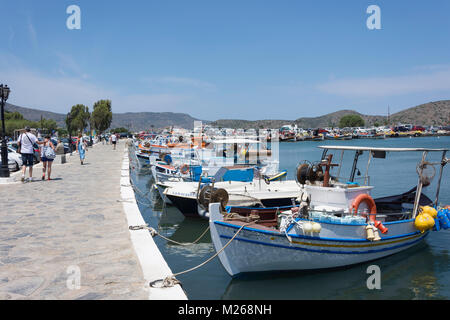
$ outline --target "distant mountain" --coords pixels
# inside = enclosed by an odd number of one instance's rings
[[[60,127],[65,127],[65,121],[66,115],[42,110],[27,108],[14,105],[7,103],[5,105],[5,110],[11,112],[18,112],[23,115],[25,119],[32,121],[39,121],[41,118],[41,116],[46,119],[51,119],[55,120]]]
[[[350,114],[355,114],[359,115],[364,119],[366,126],[371,126],[377,123],[381,125],[403,123],[428,126],[433,125],[437,126],[450,124],[450,100],[443,100],[441,101],[431,102],[407,109],[393,114],[388,118],[387,116],[365,115],[352,110],[342,110],[317,117],[304,117],[293,120],[258,120],[254,121],[234,119],[221,119],[212,122],[201,120],[204,123],[208,123],[216,127],[231,128],[240,128],[244,129],[253,128],[279,128],[283,125],[288,124],[296,125],[302,128],[311,128],[337,126],[341,117]],[[160,112],[130,112],[128,113],[114,113],[111,126],[112,128],[123,127],[128,128],[133,131],[148,130],[152,128],[162,128],[170,126],[176,126],[189,129],[193,129],[194,121],[199,120],[184,113]],[[18,111],[28,120],[37,121],[42,117],[55,120],[59,126],[65,127],[65,119],[66,115],[47,111],[21,107],[6,103],[6,110],[11,112]]]
[[[381,115],[365,115],[352,110],[342,110],[317,117],[304,117],[293,120],[258,120],[254,121],[221,119],[213,122],[210,124],[218,127],[235,128],[240,128],[244,129],[261,127],[268,128],[278,128],[285,124],[296,125],[301,128],[308,128],[329,127],[338,126],[340,120],[344,115],[355,114],[360,116],[364,119],[366,126],[371,126],[377,123],[380,125],[388,124],[393,125],[399,123],[428,126],[433,125],[437,126],[450,124],[450,100],[444,100],[424,104],[395,113],[389,117]]]
[[[412,124],[423,125],[427,126],[432,125],[438,126],[443,125],[450,125],[450,100],[443,100],[441,101],[431,102],[407,109],[400,112],[396,113],[391,116],[391,122],[396,123],[398,122]]]
[[[111,128],[123,127],[128,128],[132,131],[150,130],[152,125],[156,128],[162,128],[170,126],[176,126],[188,129],[194,128],[194,121],[200,121],[199,119],[194,118],[189,115],[184,113],[162,112],[143,112],[135,113],[131,112],[129,113],[113,113]],[[206,123],[208,121],[201,121]]]
[[[136,113],[131,112],[127,113],[113,113],[111,128],[125,127],[133,131],[150,130],[152,125],[156,128],[164,128],[170,126],[176,126],[189,129],[194,127],[194,121],[199,120],[183,113],[161,112],[140,112]],[[55,120],[60,127],[65,127],[65,121],[66,115],[42,110],[21,107],[7,103],[5,103],[5,111],[18,112],[22,114],[24,118],[33,121],[39,121],[41,117]],[[202,122],[206,123],[209,121],[204,121]]]

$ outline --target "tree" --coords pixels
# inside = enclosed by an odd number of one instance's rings
[[[362,127],[366,124],[365,123],[362,117],[358,115],[354,114],[350,114],[352,115],[346,115],[341,118],[339,122],[339,126],[340,128],[349,127]]]
[[[99,100],[94,104],[92,113],[90,121],[94,129],[98,131],[98,133],[102,133],[110,127],[112,120],[111,100]]]
[[[81,104],[76,104],[78,105],[73,106],[71,110],[68,114],[65,121],[66,123],[67,129],[71,135],[72,134],[84,131],[88,125],[88,122],[90,118],[89,108]]]

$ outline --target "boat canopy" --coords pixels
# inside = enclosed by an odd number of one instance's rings
[[[319,146],[318,148],[324,149],[335,150],[343,150],[364,151],[375,151],[396,152],[442,152],[449,151],[450,149],[440,149],[418,148],[383,148],[377,147],[343,146]]]

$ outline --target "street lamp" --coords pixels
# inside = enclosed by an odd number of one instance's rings
[[[5,126],[4,107],[5,103],[9,97],[10,89],[7,85],[0,84],[1,107],[2,134],[1,157],[2,163],[0,169],[0,177],[5,178],[11,177],[10,176],[8,164],[8,156]]]

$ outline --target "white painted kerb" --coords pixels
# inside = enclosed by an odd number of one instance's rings
[[[187,297],[180,285],[168,288],[154,288],[149,286],[149,283],[156,280],[165,278],[173,274],[171,270],[167,264],[148,230],[130,230],[130,237],[139,260],[143,271],[144,278],[147,282],[146,287],[149,291],[149,300],[187,300]],[[126,147],[122,165],[121,176],[121,196],[123,201],[123,206],[128,222],[128,226],[140,226],[146,224],[137,205],[133,189],[130,184],[128,150]]]

